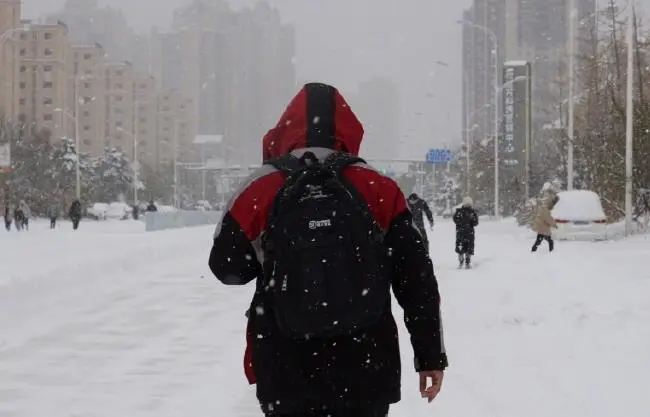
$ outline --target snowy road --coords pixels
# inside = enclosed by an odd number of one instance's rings
[[[78,417],[111,416],[148,417],[259,416],[252,389],[245,382],[241,365],[244,342],[245,312],[253,289],[225,287],[214,281],[206,266],[213,227],[144,234],[142,225],[134,222],[84,223],[79,233],[72,233],[67,225],[53,233],[40,222],[26,235],[0,233],[0,417]],[[418,395],[407,336],[402,331],[404,364],[403,402],[392,410],[395,417],[413,417],[433,415],[463,417],[608,416],[647,417],[649,406],[647,376],[650,365],[650,274],[644,262],[650,253],[650,242],[643,236],[626,241],[598,243],[559,243],[555,252],[530,254],[531,235],[505,222],[481,224],[478,234],[475,270],[458,270],[453,252],[453,225],[441,221],[432,236],[432,255],[441,286],[447,345],[451,363],[440,399],[431,405],[423,404]]]

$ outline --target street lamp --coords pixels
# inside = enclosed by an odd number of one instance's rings
[[[627,31],[627,86],[626,99],[627,103],[626,108],[626,141],[625,164],[626,168],[625,183],[625,213],[626,235],[631,234],[632,218],[632,191],[633,169],[633,74],[634,70],[633,61],[634,53],[633,49],[634,45],[634,35],[633,30],[635,15],[636,0],[630,0],[628,6],[629,12]]]
[[[56,112],[60,112],[74,121],[75,127],[75,142],[76,162],[75,166],[76,182],[76,197],[79,201],[81,197],[80,172],[80,142],[79,127],[78,118],[67,111],[61,108],[56,108],[52,111]],[[75,105],[78,110],[78,100],[74,100],[76,101]]]
[[[495,217],[498,217],[500,213],[499,206],[499,142],[498,138],[499,130],[499,107],[498,103],[499,81],[499,54],[498,37],[494,31],[485,26],[479,25],[473,22],[465,20],[460,20],[457,23],[475,28],[484,31],[491,39],[494,45],[494,78],[493,82],[494,104],[494,133],[494,157],[495,161],[494,180],[495,184],[494,197],[494,213]]]

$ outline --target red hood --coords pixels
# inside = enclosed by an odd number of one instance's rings
[[[358,155],[364,132],[363,127],[345,100],[336,88],[325,84],[311,83],[304,86],[289,104],[275,127],[267,132],[263,140],[263,160],[281,156],[295,149],[310,147],[321,147],[346,151],[354,155]]]

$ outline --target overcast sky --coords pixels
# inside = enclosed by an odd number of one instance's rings
[[[269,3],[279,8],[284,20],[296,24],[298,36],[297,64],[300,78],[329,81],[340,87],[344,93],[355,89],[357,83],[374,75],[389,75],[398,82],[402,92],[402,138],[396,139],[404,143],[401,157],[420,158],[428,147],[456,140],[460,135],[461,85],[461,28],[455,23],[461,16],[462,10],[471,4],[471,0],[269,0]],[[187,0],[100,0],[100,3],[121,7],[127,14],[130,22],[139,30],[145,30],[153,24],[164,26],[169,23],[173,9]],[[60,7],[65,0],[23,0],[25,16],[34,17],[48,13]],[[230,0],[234,7],[249,4],[255,0]],[[449,70],[434,64],[437,60],[449,63]],[[638,4],[648,7],[650,0],[638,0]],[[434,99],[426,99],[427,93],[434,93]],[[620,0],[622,4],[627,4],[627,0]],[[602,5],[607,0],[599,0]]]

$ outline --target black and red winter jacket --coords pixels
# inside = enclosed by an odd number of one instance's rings
[[[245,364],[249,381],[257,383],[257,395],[264,412],[270,414],[292,414],[316,407],[358,406],[396,403],[400,398],[401,368],[397,329],[389,304],[382,320],[354,337],[346,337],[325,341],[311,340],[298,342],[284,337],[279,331],[273,317],[272,306],[265,305],[259,287],[251,305],[247,333],[247,352]],[[346,168],[343,174],[361,194],[385,234],[385,241],[392,252],[393,271],[392,286],[396,299],[404,310],[405,321],[414,351],[416,371],[444,369],[447,365],[442,332],[438,286],[429,257],[415,228],[403,194],[394,181],[362,163]],[[216,232],[208,266],[219,280],[227,285],[243,285],[255,280],[262,282],[264,261],[260,243],[274,198],[284,181],[284,175],[270,166],[264,166],[249,178],[232,199]],[[291,152],[298,157],[309,149],[321,160],[335,150],[358,154],[363,134],[363,127],[336,88],[322,84],[307,84],[290,103],[276,126],[265,137],[263,143],[265,160]]]

